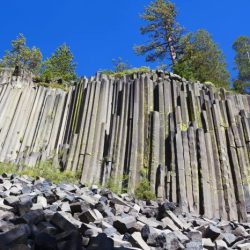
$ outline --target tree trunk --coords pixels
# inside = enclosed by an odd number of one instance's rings
[[[172,65],[175,65],[177,61],[176,59],[177,55],[176,54],[175,49],[172,44],[172,38],[170,35],[167,39],[167,41],[169,49],[171,60],[172,61]]]

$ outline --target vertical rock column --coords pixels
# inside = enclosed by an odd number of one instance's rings
[[[159,137],[160,127],[160,123],[159,112],[153,112],[152,115],[152,128],[151,133],[152,137],[151,141],[152,141],[151,153],[150,170],[150,182],[152,191],[155,192],[156,186],[156,176],[157,170],[159,166],[159,152],[160,154],[159,146],[159,142],[160,138]]]

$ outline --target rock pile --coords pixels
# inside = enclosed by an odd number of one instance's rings
[[[24,250],[29,249],[58,250],[65,249],[69,250],[80,249],[147,249],[246,249],[250,249],[250,223],[239,223],[235,221],[212,220],[181,212],[175,204],[167,201],[161,202],[152,201],[148,202],[136,200],[131,196],[127,194],[119,196],[106,189],[99,189],[94,185],[90,188],[81,185],[65,184],[56,185],[49,181],[42,178],[35,179],[25,176],[21,177],[14,174],[3,174],[0,178],[0,249]]]

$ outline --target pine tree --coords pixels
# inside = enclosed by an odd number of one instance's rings
[[[229,73],[226,68],[225,58],[222,52],[217,45],[213,40],[210,34],[205,30],[200,29],[195,33],[190,33],[182,38],[183,52],[178,61],[174,66],[174,72],[190,80],[197,80],[201,82],[211,81],[218,87],[228,88],[230,83],[230,77]]]
[[[55,52],[56,53],[53,53],[51,57],[46,60],[43,64],[41,77],[47,81],[52,81],[57,78],[59,78],[65,81],[69,81],[74,80],[77,78],[75,71],[76,65],[77,64],[73,61],[74,57],[69,47],[65,44],[64,44],[57,48]]]
[[[42,59],[42,55],[39,48],[33,47],[31,50],[26,44],[26,39],[24,35],[23,34],[19,34],[17,38],[11,42],[12,46],[12,49],[7,51],[6,52],[1,62],[2,66],[7,67],[14,67],[18,66],[22,68],[25,68],[33,72],[33,73],[37,73],[41,64]]]
[[[149,24],[141,28],[141,34],[143,35],[147,34],[150,38],[150,42],[145,45],[140,45],[135,47],[135,50],[138,55],[146,55],[146,61],[153,61],[160,60],[162,61],[167,58],[171,60],[171,63],[167,62],[168,65],[174,65],[177,61],[180,48],[180,40],[182,35],[183,29],[178,23],[176,19],[177,14],[175,6],[171,1],[161,0],[156,0],[153,2],[151,2],[149,6],[145,8],[145,10],[141,17],[145,21]]]
[[[234,49],[236,53],[235,58],[235,64],[236,68],[238,71],[238,79],[234,81],[234,87],[237,91],[241,93],[245,93],[249,92],[250,82],[250,37],[245,36],[241,36],[234,42],[233,46],[233,50]]]

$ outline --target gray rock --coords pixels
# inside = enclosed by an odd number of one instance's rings
[[[235,242],[237,238],[234,234],[230,233],[223,233],[222,236],[223,236],[223,240],[226,242],[228,246],[230,246]]]
[[[135,218],[131,216],[126,216],[128,217],[120,218],[122,217],[117,217],[113,224],[113,226],[117,229],[119,233],[123,234],[127,232],[128,230],[134,226],[136,222]]]
[[[249,235],[246,231],[244,227],[240,225],[238,225],[235,230],[233,230],[234,235],[239,236],[248,237]]]
[[[215,240],[216,249],[221,250],[223,250],[228,249],[227,244],[226,245],[225,241],[221,240]]]
[[[238,249],[245,250],[249,250],[250,248],[250,243],[245,243],[241,244],[238,244],[237,247]]]
[[[77,229],[76,228],[75,226],[64,217],[60,214],[59,213],[55,213],[52,217],[50,222],[57,227],[63,231],[68,230],[68,231],[73,230]]]
[[[150,250],[150,248],[142,238],[140,233],[138,232],[134,232],[131,236],[130,238],[131,240],[132,245],[136,247],[138,247],[145,250]]]
[[[178,239],[181,243],[185,243],[189,241],[189,238],[184,234],[180,231],[173,231],[174,234]]]
[[[41,210],[34,210],[36,211],[31,211],[23,215],[22,218],[27,224],[37,224],[41,221],[44,220],[45,216],[44,218],[44,212]]]
[[[203,235],[204,238],[209,238],[213,241],[215,241],[221,234],[221,230],[218,228],[212,225],[209,225],[206,229]]]
[[[84,211],[78,216],[81,221],[85,223],[94,222],[96,219],[97,221],[97,218],[94,212],[95,211],[93,211],[89,209],[85,211]]]
[[[202,240],[202,234],[201,232],[196,230],[193,230],[187,233],[189,234],[187,236],[194,242],[201,242]]]
[[[21,242],[19,241],[25,240],[30,236],[31,232],[30,227],[27,225],[21,225],[7,232],[0,234],[0,246],[6,246],[17,241]]]
[[[102,247],[102,249],[108,249],[106,250],[110,249],[110,250],[114,248],[114,244],[112,240],[113,239],[108,238],[105,234],[101,233],[103,234],[99,234],[97,237],[91,238],[88,246],[88,250],[99,250],[101,245]]]
[[[202,244],[205,249],[213,250],[215,247],[215,243],[212,242],[210,238],[203,238],[202,240]]]
[[[37,195],[37,204],[41,204],[43,208],[46,208],[47,206],[47,199],[43,196],[39,195],[38,197]]]
[[[201,242],[197,241],[191,241],[187,243],[185,249],[192,250],[202,250],[203,248],[202,246],[202,242],[200,241]]]

